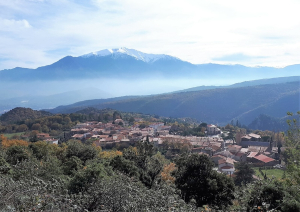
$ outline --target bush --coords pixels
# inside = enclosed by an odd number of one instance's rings
[[[6,152],[6,161],[11,164],[13,165],[17,164],[17,163],[28,159],[29,157],[29,153],[27,148],[22,146],[12,146],[8,148]]]

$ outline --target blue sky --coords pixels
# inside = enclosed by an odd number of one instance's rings
[[[300,1],[296,0],[263,0],[240,1],[236,0],[187,0],[183,1],[171,0],[121,0],[117,1],[93,0],[0,0],[0,70],[17,67],[25,67],[34,68],[52,63],[67,55],[77,56],[102,49],[124,47],[136,49],[148,53],[168,54],[196,64],[206,63],[239,64],[250,66],[284,66],[292,64],[299,64],[300,52]]]

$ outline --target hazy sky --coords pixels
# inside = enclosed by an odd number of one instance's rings
[[[187,0],[183,1],[171,0],[77,0],[0,0],[0,70],[17,66],[34,68],[40,66],[50,64],[67,55],[77,56],[102,49],[124,47],[136,49],[148,53],[168,54],[196,64],[214,62],[212,63],[239,64],[251,66],[261,65],[274,66],[282,66],[300,63],[300,0],[293,0],[248,0]]]

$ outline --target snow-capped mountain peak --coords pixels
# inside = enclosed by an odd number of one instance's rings
[[[105,49],[100,51],[94,52],[80,56],[86,58],[94,56],[99,57],[108,56],[110,55],[117,58],[121,56],[127,55],[133,57],[137,60],[140,60],[149,63],[153,62],[159,59],[166,58],[171,59],[171,58],[175,59],[179,59],[177,58],[162,54],[149,54],[138,51],[133,49],[130,49],[123,47],[116,49]]]

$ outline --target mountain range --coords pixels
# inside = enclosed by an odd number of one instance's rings
[[[77,57],[67,56],[52,64],[32,69],[19,67],[0,71],[0,114],[15,107],[29,107],[35,109],[48,109],[55,108],[51,112],[70,112],[92,106],[99,108],[110,108],[127,111],[149,113],[165,116],[183,117],[190,116],[208,122],[223,124],[235,119],[247,125],[260,114],[266,114],[276,118],[283,118],[287,111],[299,111],[299,71],[300,65],[293,65],[281,68],[267,67],[248,67],[240,65],[200,64],[193,64],[168,55],[160,54],[148,54],[133,49],[119,48],[117,49],[107,49],[86,54]]]
[[[210,79],[214,78],[218,79],[223,78],[230,78],[243,79],[240,81],[268,78],[291,76],[298,76],[300,65],[293,65],[282,68],[266,67],[248,67],[240,65],[203,64],[193,64],[168,55],[160,54],[148,54],[132,49],[120,48],[118,49],[108,49],[95,52],[76,57],[67,56],[52,64],[34,69],[24,68],[19,67],[12,69],[8,69],[0,71],[0,81],[45,81],[79,79],[111,78],[142,79],[146,77],[180,78],[179,77],[189,78],[189,77]]]

